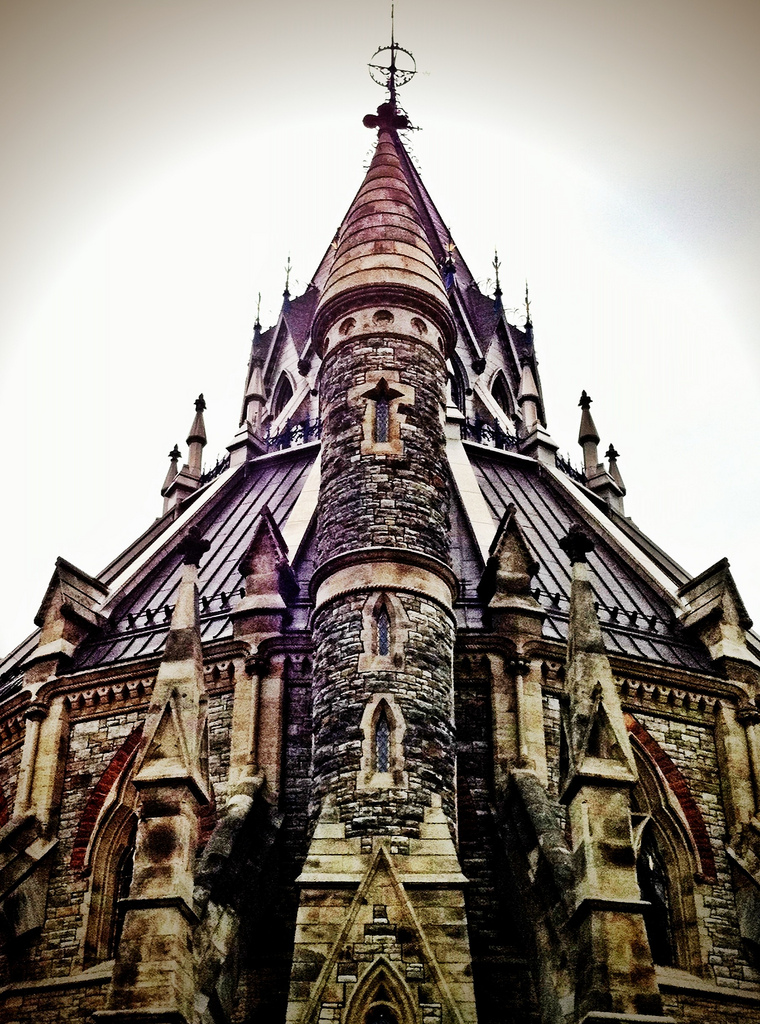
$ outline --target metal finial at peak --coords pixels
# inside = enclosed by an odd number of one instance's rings
[[[497,313],[501,313],[503,309],[502,298],[502,290],[500,286],[499,270],[501,265],[498,255],[498,251],[495,249],[492,264],[495,274],[494,306]]]
[[[620,453],[616,451],[613,444],[610,444],[605,454],[608,460],[615,460],[619,457]]]
[[[256,317],[254,325],[254,334],[260,332],[260,316],[261,294],[262,293],[258,292],[257,299],[257,304]]]
[[[528,327],[532,326],[531,316],[530,309],[530,303],[528,282],[526,278],[525,289],[525,297],[526,319],[526,326]]]
[[[416,73],[416,62],[412,53],[395,42],[395,4],[391,2],[391,41],[389,45],[379,47],[374,53],[368,66],[371,77],[375,83],[388,90],[389,100],[378,107],[376,115],[366,115],[363,120],[364,125],[371,128],[382,127],[395,129],[412,127],[408,117],[397,107],[397,90],[411,80]]]
[[[170,452],[168,456],[172,462],[176,462],[180,459],[181,455],[180,449],[176,443]]]
[[[585,390],[583,390],[578,405],[584,410],[589,408],[592,400]]]
[[[286,275],[284,294],[289,294],[289,284],[290,276],[292,268],[291,262],[290,255],[288,255],[286,265],[285,267]]]
[[[195,401],[195,406],[196,412],[202,412],[207,408],[206,403],[202,392]]]

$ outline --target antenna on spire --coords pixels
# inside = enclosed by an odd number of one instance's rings
[[[261,294],[262,293],[258,292],[257,299],[257,306],[256,317],[254,326],[254,330],[260,329],[260,314]]]
[[[288,255],[286,265],[285,267],[286,275],[285,287],[283,293],[283,309],[287,312],[290,308],[290,294],[289,285],[290,275],[292,267],[291,262],[290,255]]]
[[[527,279],[526,278],[525,289],[525,297],[526,319],[526,326],[532,326],[530,310],[529,288]]]
[[[495,274],[494,308],[498,315],[503,311],[502,294],[503,294],[500,286],[499,271],[501,264],[498,256],[498,252],[495,248],[492,264]]]
[[[391,1],[391,40],[389,45],[379,47],[374,53],[368,66],[371,77],[375,83],[388,90],[389,100],[377,108],[377,115],[366,115],[363,120],[364,125],[371,128],[382,127],[395,129],[412,127],[408,118],[397,105],[397,90],[411,80],[416,73],[416,62],[412,53],[395,42],[395,2]]]

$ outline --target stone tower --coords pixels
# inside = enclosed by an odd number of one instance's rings
[[[290,1006],[300,1020],[316,1020],[323,1008],[349,1006],[350,1019],[364,1020],[357,1007],[385,1006],[401,1020],[408,1001],[454,1020],[475,1020],[461,871],[454,843],[456,832],[453,666],[456,582],[449,560],[449,475],[445,452],[446,360],[454,349],[455,329],[446,294],[397,152],[396,128],[405,121],[390,102],[379,109],[377,147],[366,177],[342,225],[336,254],[315,314],[311,337],[321,361],[322,458],[317,535],[318,563],[312,580],[314,653],[312,813],[319,817],[305,866]],[[362,899],[344,890],[348,877],[359,883]],[[370,959],[371,970],[357,986],[359,962]],[[435,955],[442,943],[450,947],[444,959]],[[451,929],[458,931],[451,957]]]
[[[286,293],[274,325],[255,324],[238,428],[225,457],[204,471],[205,399],[198,396],[185,459],[175,445],[161,493],[164,513],[95,578],[59,557],[29,638],[0,663],[0,1024],[521,1024],[755,1024],[760,1018],[760,643],[725,559],[692,578],[623,512],[628,496],[612,444],[600,460],[601,438],[584,391],[579,435],[583,469],[560,456],[547,424],[530,316],[520,328],[507,319],[500,287],[484,295],[451,237],[406,148],[407,119],[396,103],[393,43],[386,102],[363,122],[378,133],[373,160],[337,234],[302,295]]]

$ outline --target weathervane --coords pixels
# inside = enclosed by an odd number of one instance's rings
[[[394,3],[391,2],[391,39],[390,46],[382,46],[374,53],[368,66],[370,75],[375,83],[389,90],[389,100],[378,107],[376,115],[366,115],[363,120],[364,125],[371,128],[382,127],[398,129],[412,127],[408,118],[397,105],[397,89],[409,82],[416,73],[416,62],[412,53],[395,42]]]

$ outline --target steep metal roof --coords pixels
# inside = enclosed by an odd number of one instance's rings
[[[299,495],[319,447],[312,444],[259,458],[248,464],[244,472],[234,476],[209,509],[202,509],[197,522],[211,546],[201,563],[199,578],[202,641],[207,642],[233,635],[230,614],[238,599],[243,582],[238,566],[248,546],[256,519],[266,504],[281,528]],[[111,613],[106,633],[79,648],[73,667],[75,671],[117,661],[156,654],[163,649],[182,571],[182,555],[175,543],[122,597]]]
[[[535,595],[547,614],[543,629],[546,638],[566,641],[571,577],[569,562],[559,547],[559,541],[574,523],[584,526],[596,534],[596,549],[588,557],[605,644],[609,653],[633,656],[667,664],[709,672],[713,669],[705,651],[688,638],[678,623],[666,598],[625,560],[559,492],[550,475],[543,473],[538,463],[472,445],[468,447],[479,486],[496,522],[500,521],[509,503],[515,504],[519,522],[539,564],[539,571],[533,582]],[[470,560],[454,568],[472,590],[480,580],[472,573],[477,562]]]

